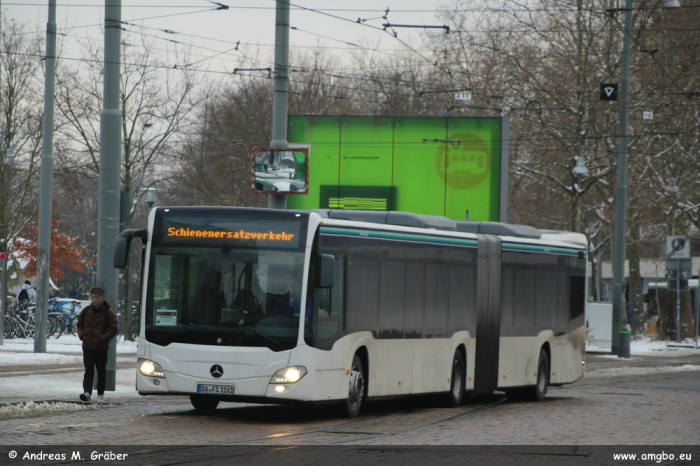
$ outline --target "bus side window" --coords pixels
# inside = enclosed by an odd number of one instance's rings
[[[312,328],[306,330],[307,341],[310,345],[320,349],[329,350],[338,339],[344,335],[343,302],[345,278],[345,261],[342,255],[336,253],[333,288],[312,288],[311,284],[316,282],[309,281],[309,292],[315,292],[314,311],[309,319]]]
[[[329,314],[341,317],[341,322],[342,324],[344,311],[345,281],[345,268],[346,260],[345,256],[338,254],[336,257],[334,275],[334,283],[333,288],[329,289],[330,297],[330,301]]]
[[[331,297],[332,295],[332,288],[322,288],[318,290],[318,301],[319,313],[324,314],[331,315],[332,311]]]

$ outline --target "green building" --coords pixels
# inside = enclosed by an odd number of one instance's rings
[[[288,209],[313,209],[322,208],[376,210],[396,210],[461,219],[489,221],[507,221],[508,155],[509,128],[507,119],[502,117],[432,117],[289,115],[288,138],[290,144],[310,144],[309,181],[309,195],[289,195]]]

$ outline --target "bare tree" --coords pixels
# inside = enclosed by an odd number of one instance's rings
[[[205,101],[198,111],[198,125],[190,134],[187,141],[180,149],[178,162],[175,169],[171,174],[167,189],[176,203],[203,205],[263,206],[268,203],[264,195],[252,194],[251,152],[256,147],[268,147],[271,138],[273,88],[272,73],[263,71],[244,71],[208,87]],[[310,54],[291,56],[290,63],[289,114],[308,114],[351,113],[359,108],[345,78],[338,77],[331,71],[338,63],[317,50]],[[240,68],[248,69],[258,61],[240,63]]]
[[[289,113],[296,114],[348,114],[357,113],[360,106],[356,93],[356,87],[351,85],[352,77],[345,76],[342,71],[342,64],[337,58],[330,56],[321,49],[315,49],[309,54],[292,54],[291,60],[293,64],[290,81]]]
[[[42,39],[37,35],[28,34],[26,27],[3,17],[0,58],[2,62],[2,68],[0,86],[0,137],[3,152],[0,156],[0,250],[11,248],[13,238],[21,233],[38,208],[38,163],[41,155],[43,130],[42,123],[43,116],[42,65]],[[14,151],[14,165],[8,165],[6,157],[8,148]]]
[[[145,195],[145,190],[163,181],[169,174],[163,168],[175,151],[173,147],[192,123],[193,111],[199,102],[195,88],[199,79],[194,71],[188,69],[191,62],[189,55],[176,49],[171,56],[175,61],[175,65],[166,63],[164,58],[154,52],[154,40],[143,34],[125,38],[122,43],[123,54],[120,78],[120,106],[122,114],[122,155],[121,186],[131,202],[128,217],[121,222],[126,226],[130,226],[136,212],[135,208]],[[96,177],[99,172],[100,134],[100,118],[103,105],[103,83],[104,66],[100,50],[89,41],[84,44],[84,69],[76,68],[63,71],[57,81],[57,107],[68,123],[60,129],[64,139],[62,167],[72,167],[87,176]],[[131,309],[133,273],[131,262],[127,267],[122,278],[125,285],[126,311]],[[125,335],[131,335],[128,318]]]
[[[143,35],[123,39],[123,51],[120,93],[122,117],[122,189],[131,197],[133,207],[144,197],[144,189],[155,185],[168,175],[162,168],[175,151],[174,147],[193,123],[194,111],[201,99],[195,89],[201,79],[186,66],[189,58],[186,53],[174,52],[175,65],[165,62],[163,58],[155,53],[153,40]],[[103,97],[103,63],[100,50],[88,42],[84,47],[84,68],[65,69],[58,79],[57,107],[68,122],[60,131],[65,140],[63,165],[97,176],[99,169],[100,139],[100,119]],[[131,41],[140,41],[136,46]],[[130,219],[134,212],[132,207]]]
[[[257,77],[245,76],[233,78],[237,82],[220,91],[220,86],[209,88],[206,99],[198,110],[198,127],[190,132],[187,141],[180,147],[177,164],[170,173],[167,189],[174,200],[185,205],[217,205],[262,206],[264,198],[252,194],[250,163],[251,152],[254,147],[265,147],[269,145],[272,116],[272,88],[270,80]]]

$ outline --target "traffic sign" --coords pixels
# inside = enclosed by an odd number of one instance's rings
[[[618,94],[618,83],[602,83],[600,87],[600,100],[609,101],[616,101]]]
[[[667,259],[690,259],[690,238],[682,236],[668,236],[666,239],[666,253]]]
[[[472,97],[472,95],[471,91],[467,90],[462,90],[464,91],[457,91],[455,94],[455,99],[457,100],[470,101]]]

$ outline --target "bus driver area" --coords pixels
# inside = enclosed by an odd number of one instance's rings
[[[214,409],[220,401],[340,403],[348,416],[356,416],[365,399],[427,393],[442,394],[448,406],[458,406],[466,394],[487,394],[500,389],[513,399],[542,400],[549,386],[571,383],[583,376],[586,237],[568,232],[542,232],[531,227],[485,222],[452,221],[446,218],[397,212],[351,211],[272,211],[265,209],[209,207],[158,207],[151,212],[148,229],[123,231],[115,248],[115,266],[126,263],[127,244],[135,237],[141,238],[145,247],[143,305],[136,390],[143,395],[189,395],[196,409]],[[299,283],[301,290],[292,294],[289,283]]]

